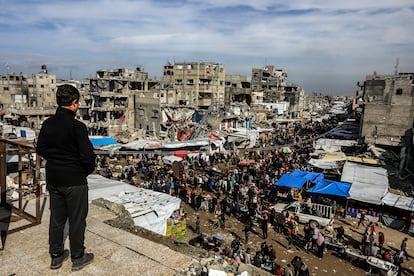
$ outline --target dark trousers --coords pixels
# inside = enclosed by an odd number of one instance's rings
[[[64,250],[64,229],[66,221],[69,220],[69,235],[71,255],[72,258],[82,256],[85,250],[84,243],[86,223],[86,219],[88,212],[88,186],[85,185],[79,186],[59,187],[48,185],[48,187],[50,198],[50,214],[49,237],[49,253],[52,255],[60,255]]]

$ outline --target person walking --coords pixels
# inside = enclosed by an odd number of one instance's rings
[[[221,212],[219,216],[220,226],[223,230],[225,227],[225,218],[226,220],[225,215],[225,213],[223,212]]]
[[[302,265],[302,261],[301,257],[297,256],[293,256],[295,257],[291,260],[291,265],[292,265],[294,270],[293,275],[295,276],[299,275],[299,272]]]
[[[405,255],[407,262],[409,258],[408,259],[407,247],[407,243],[408,239],[406,236],[402,241],[400,248],[400,249],[403,253]]]
[[[200,223],[201,225],[200,218],[201,217],[197,216],[196,223],[195,222],[196,226],[195,229],[197,234],[201,235],[199,234],[201,234]]]
[[[267,239],[268,235],[268,216],[265,214],[263,217],[262,221],[261,222],[261,226],[263,235],[263,239]]]
[[[309,276],[310,274],[309,270],[307,265],[302,261],[301,264],[301,266],[299,270],[298,276]]]
[[[306,251],[306,253],[309,253],[309,250],[311,246],[312,242],[312,229],[310,227],[309,223],[306,223],[304,227],[304,248]]]
[[[292,219],[289,224],[289,230],[288,245],[288,249],[291,249],[292,245],[294,245],[296,234],[296,230],[295,223],[294,219]]]
[[[385,240],[385,236],[383,232],[379,232],[378,235],[378,239],[379,253],[382,254],[382,252]]]
[[[246,244],[247,244],[249,239],[249,234],[251,233],[249,233],[251,230],[249,223],[246,223],[245,227],[244,227],[245,243]]]
[[[408,234],[411,228],[412,220],[412,213],[411,211],[407,213],[405,220],[405,225],[403,230],[405,231],[403,232]]]
[[[85,253],[84,241],[85,237],[86,219],[88,212],[88,195],[87,176],[95,170],[95,156],[92,145],[89,139],[86,126],[75,118],[79,105],[80,92],[72,85],[62,85],[57,88],[56,97],[58,107],[55,114],[43,122],[37,141],[36,152],[47,161],[46,166],[46,182],[50,197],[49,251],[51,258],[50,269],[58,269],[69,256],[69,250],[65,249],[63,240],[65,223],[69,220],[69,229],[70,251],[73,271],[79,270],[93,261],[94,257],[93,253]]]
[[[362,211],[360,215],[360,217],[357,227],[358,229],[361,224],[364,226],[366,225],[364,223],[365,219],[365,211]]]

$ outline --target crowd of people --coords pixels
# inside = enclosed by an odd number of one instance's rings
[[[107,177],[115,178],[142,187],[179,197],[196,212],[205,211],[218,216],[223,227],[226,216],[235,218],[244,223],[244,242],[237,235],[229,247],[222,247],[221,253],[237,262],[242,262],[264,268],[278,275],[310,275],[306,265],[297,255],[288,266],[281,267],[276,262],[275,249],[266,243],[269,226],[288,238],[288,248],[294,245],[302,246],[306,252],[312,251],[322,259],[326,248],[324,235],[317,226],[306,224],[301,235],[296,217],[288,213],[278,214],[270,207],[280,200],[274,183],[285,173],[298,169],[305,171],[312,171],[307,162],[313,150],[313,140],[334,126],[328,122],[307,122],[307,123],[279,126],[276,132],[260,136],[260,142],[254,148],[243,151],[216,152],[209,155],[204,153],[194,157],[186,156],[179,166],[166,165],[159,154],[140,154],[135,158],[127,158],[122,166],[113,164],[108,157],[98,157],[100,173]],[[334,206],[335,211],[339,209],[337,201],[324,198],[312,198],[303,190],[298,190],[294,193],[287,192],[286,201],[298,200],[317,202],[318,200]],[[249,247],[248,243],[253,227],[261,229],[261,235],[264,241],[261,247],[254,252],[254,248]],[[365,253],[374,254],[370,234],[367,238],[368,245],[365,238],[361,243]],[[339,240],[344,239],[343,228],[334,228],[335,235]],[[194,228],[200,233],[200,217],[197,217]],[[254,160],[247,165],[240,163],[242,159]],[[282,146],[289,146],[290,151],[284,151]]]

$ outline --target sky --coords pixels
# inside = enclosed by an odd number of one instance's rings
[[[252,69],[273,65],[288,72],[287,82],[296,84],[304,88],[306,94],[314,92],[332,95],[354,95],[358,88],[356,83],[375,71],[379,74],[393,74],[397,68],[399,72],[414,72],[414,2],[410,0],[258,0],[251,1],[229,0],[134,0],[20,0],[16,1],[0,0],[0,75],[8,72],[23,73],[29,76],[40,71],[42,63],[47,65],[48,71],[63,79],[82,79],[95,76],[97,70],[141,67],[152,78],[162,79],[163,66],[170,62],[215,62],[225,64],[227,74],[251,76]]]

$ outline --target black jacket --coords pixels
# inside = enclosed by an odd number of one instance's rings
[[[95,167],[95,155],[93,151],[93,147],[88,137],[86,126],[75,118],[75,112],[64,108],[58,107],[55,115],[45,120],[39,134],[36,149],[38,154],[47,160],[46,167],[46,179],[47,185],[60,186],[70,186],[87,185],[87,175],[93,172]]]

